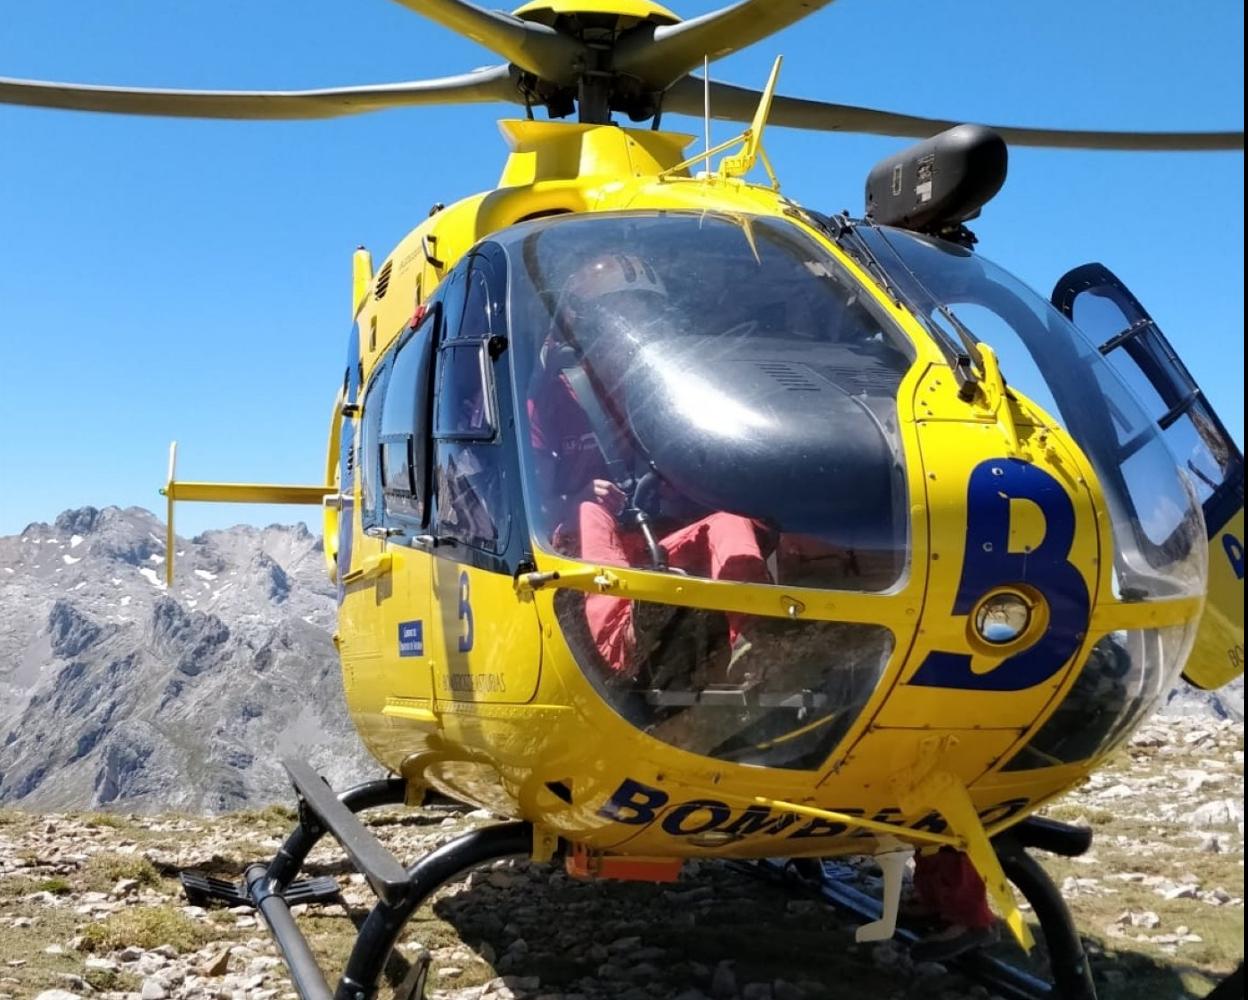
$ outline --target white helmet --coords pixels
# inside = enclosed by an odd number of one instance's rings
[[[596,257],[575,271],[564,286],[561,298],[564,305],[589,304],[606,296],[621,292],[648,292],[667,298],[667,290],[662,280],[652,265],[635,254],[613,253]]]

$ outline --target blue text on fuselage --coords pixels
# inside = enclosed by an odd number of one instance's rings
[[[597,816],[628,826],[649,826],[657,821],[664,832],[673,837],[690,837],[713,832],[740,838],[783,835],[787,839],[841,836],[854,828],[852,824],[828,819],[803,817],[791,812],[775,811],[764,805],[736,806],[711,798],[697,798],[673,804],[667,791],[627,777],[598,810]],[[886,808],[869,815],[862,809],[849,807],[828,810],[909,829],[939,833],[947,830],[947,823],[939,813],[933,811],[911,822],[902,822],[899,808]],[[986,825],[996,824],[1017,814],[1029,804],[1027,798],[1011,798],[980,811],[981,821]],[[874,837],[872,832],[860,830],[855,836]]]

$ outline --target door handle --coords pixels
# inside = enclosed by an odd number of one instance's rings
[[[406,534],[405,529],[399,527],[379,525],[374,525],[364,529],[364,533],[367,537],[385,540]]]
[[[347,585],[381,577],[390,573],[393,567],[392,553],[384,552],[379,554],[365,558],[359,568],[352,571],[343,577],[343,584]]]

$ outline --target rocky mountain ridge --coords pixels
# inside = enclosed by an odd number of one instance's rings
[[[330,637],[336,615],[333,590],[325,574],[322,544],[305,526],[235,527],[178,540],[176,584],[165,588],[165,525],[147,510],[84,507],[0,540],[0,801],[38,810],[118,805],[131,810],[173,809],[215,812],[285,797],[288,786],[276,758],[290,753],[306,756],[339,782],[375,773],[345,716],[339,665]]]

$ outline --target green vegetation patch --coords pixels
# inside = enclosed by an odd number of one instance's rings
[[[83,821],[86,826],[95,828],[128,829],[133,825],[125,816],[103,812],[94,812],[83,817]]]
[[[83,974],[83,978],[94,990],[102,992],[124,992],[137,993],[142,989],[143,981],[140,977],[131,972],[120,970],[88,969]]]
[[[98,891],[108,891],[121,880],[133,880],[144,886],[154,886],[160,883],[160,873],[146,857],[111,853],[101,853],[91,857],[87,863],[84,874],[84,884],[88,889]]]
[[[210,941],[209,933],[176,908],[167,905],[127,909],[83,928],[83,950],[105,954],[131,945],[147,950],[168,944],[180,953],[193,951]]]
[[[225,821],[246,825],[279,825],[286,826],[294,823],[297,818],[296,810],[288,806],[277,804],[273,804],[259,809],[242,810],[230,813],[223,817]]]

